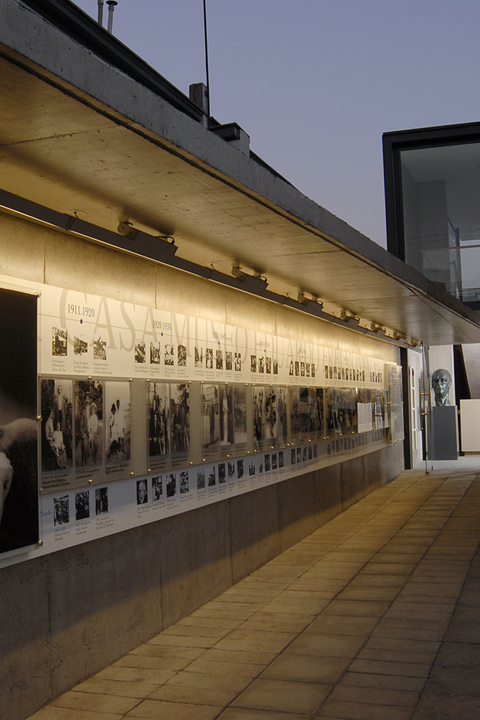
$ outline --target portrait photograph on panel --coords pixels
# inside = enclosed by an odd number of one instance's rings
[[[38,504],[37,413],[37,296],[4,289],[0,289],[0,330],[3,340],[2,352],[0,356],[0,553],[35,544],[39,539]]]
[[[171,428],[171,450],[172,454],[188,454],[190,446],[190,385],[186,383],[182,384],[170,383],[170,406]]]
[[[202,446],[204,450],[214,450],[220,446],[220,423],[219,400],[219,385],[210,383],[202,383],[202,409],[201,413],[202,435]]]
[[[105,386],[106,428],[106,458],[107,462],[127,461],[131,456],[131,415],[130,382],[113,382],[106,381]]]
[[[170,387],[169,383],[155,382],[148,383],[148,422],[149,444],[149,454],[150,458],[169,455],[170,451]]]
[[[75,519],[77,520],[88,519],[90,516],[90,494],[88,490],[84,491],[79,491],[75,493]]]
[[[41,445],[42,469],[43,473],[68,469],[72,468],[73,464],[73,385],[72,380],[64,379],[45,379],[41,379]]]
[[[247,387],[244,385],[232,385],[233,409],[233,441],[235,445],[245,445],[247,442]]]
[[[77,468],[101,465],[104,457],[104,417],[103,382],[95,380],[85,380],[83,381],[75,381],[75,464]]]
[[[276,442],[277,434],[277,401],[276,388],[271,386],[261,385],[256,385],[253,387],[254,395],[254,436],[255,444],[259,447],[268,443]]]
[[[148,487],[146,479],[141,479],[136,481],[136,501],[137,505],[142,505],[148,503]]]
[[[225,384],[219,384],[219,412],[220,416],[219,420],[220,426],[220,441],[222,447],[234,445],[234,433],[233,410],[233,389],[231,385]]]
[[[342,434],[346,432],[353,432],[358,428],[357,407],[357,393],[355,389],[337,388],[328,388],[325,390],[326,424],[327,434]]]
[[[303,387],[291,388],[291,432],[292,438],[297,437],[307,437],[315,438],[323,434],[324,430],[324,413],[323,388]]]
[[[287,442],[288,427],[287,424],[287,388],[283,386],[277,386],[276,388],[277,429],[277,441],[278,445],[283,447]]]

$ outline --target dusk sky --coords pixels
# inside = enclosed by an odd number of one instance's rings
[[[385,245],[382,132],[480,120],[477,72],[480,65],[480,2],[473,0],[207,0],[211,114],[221,123],[236,121],[251,137],[251,149],[299,189],[303,193],[381,245]],[[187,95],[191,83],[205,81],[203,0],[119,0],[114,15],[113,34]],[[97,19],[97,0],[77,0],[76,5]]]

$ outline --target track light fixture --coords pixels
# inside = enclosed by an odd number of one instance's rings
[[[265,290],[268,284],[267,278],[258,274],[251,275],[242,270],[241,266],[233,266],[231,272],[232,276],[241,282],[245,284],[245,288],[250,290],[254,288],[258,291]]]

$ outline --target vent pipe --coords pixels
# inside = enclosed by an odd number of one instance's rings
[[[103,26],[103,16],[104,4],[104,0],[97,0],[98,10],[98,23],[102,28]]]
[[[113,33],[113,15],[115,6],[118,4],[117,0],[106,0],[108,7],[108,25],[107,29],[109,33]]]

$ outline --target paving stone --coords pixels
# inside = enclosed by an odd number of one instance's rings
[[[353,672],[348,671],[341,679],[341,685],[352,685],[373,688],[382,688],[414,692],[420,692],[424,687],[426,682],[425,678],[412,677],[396,675],[387,675]]]
[[[373,617],[333,616],[328,616],[323,613],[314,620],[305,631],[305,633],[335,634],[356,635],[366,635],[372,631],[378,622],[377,618]]]
[[[131,698],[114,695],[103,695],[74,691],[70,691],[53,700],[50,706],[61,708],[65,708],[102,713],[106,713],[118,714],[121,716],[136,706],[139,702],[138,698]]]
[[[463,697],[461,696],[449,697],[425,694],[423,694],[413,715],[411,720],[480,720],[480,697]]]
[[[160,718],[168,718],[168,720],[194,720],[214,720],[223,708],[221,706],[203,705],[199,705],[146,699],[124,717],[129,718],[144,718],[150,720],[157,720]]]
[[[310,720],[310,713],[306,715],[302,714],[277,712],[271,711],[255,710],[247,708],[238,708],[228,707],[218,718],[218,720]]]
[[[262,679],[290,680],[297,682],[320,683],[333,684],[337,682],[350,663],[350,658],[326,657],[292,654],[282,654],[275,659],[261,675]]]
[[[430,676],[425,688],[425,692],[432,694],[476,696],[480,696],[480,668],[477,666],[473,667],[433,666]]]
[[[409,691],[405,690],[373,687],[368,687],[356,685],[347,685],[340,682],[333,690],[330,696],[333,700],[358,703],[366,703],[378,705],[390,705],[413,708],[416,704],[420,696],[420,692]]]
[[[396,649],[366,648],[363,648],[359,653],[357,657],[363,660],[375,660],[392,662],[413,663],[431,664],[435,661],[436,654],[427,652],[419,652]]]
[[[364,644],[366,640],[366,636],[360,635],[337,635],[329,634],[323,635],[310,632],[305,632],[300,635],[285,649],[284,654],[315,655],[325,657],[330,657],[353,658]]]
[[[29,720],[120,720],[125,716],[122,714],[103,712],[98,712],[56,707],[52,705],[50,705],[43,708],[30,717]]]
[[[336,597],[337,600],[366,600],[393,601],[398,594],[399,590],[397,588],[383,587],[376,587],[354,586],[350,585]]]
[[[232,707],[244,707],[276,711],[303,713],[313,713],[325,699],[331,689],[331,685],[314,683],[296,682],[280,680],[257,679],[248,686],[232,703]]]
[[[316,716],[319,718],[336,718],[344,720],[410,720],[412,712],[410,708],[380,705],[376,705],[365,703],[355,703],[339,701],[329,698]]]
[[[349,600],[334,600],[323,612],[324,615],[354,616],[363,617],[381,617],[389,610],[390,603],[377,601]]]
[[[363,660],[357,659],[352,662],[350,669],[352,672],[373,673],[393,675],[403,675],[407,676],[427,678],[430,671],[430,664],[392,662],[376,660]]]

